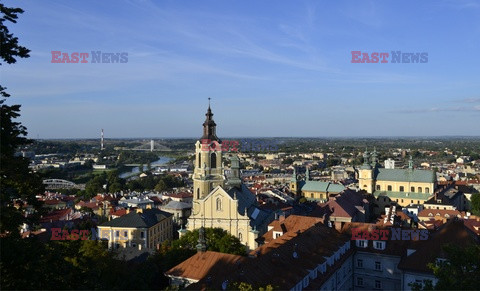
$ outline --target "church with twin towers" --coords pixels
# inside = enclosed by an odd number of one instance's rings
[[[223,143],[216,135],[216,124],[214,120],[212,111],[209,104],[203,126],[203,135],[195,144],[195,160],[193,178],[193,206],[192,213],[188,220],[187,230],[199,229],[200,227],[221,228],[238,238],[250,251],[258,246],[256,239],[267,231],[268,224],[274,219],[274,213],[260,209],[257,203],[256,197],[242,182],[240,175],[240,162],[238,156],[234,153],[228,153],[231,165],[229,170],[224,168],[224,149],[220,146],[206,146],[205,141],[216,144]]]

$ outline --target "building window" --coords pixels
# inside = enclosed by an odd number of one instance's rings
[[[368,241],[366,240],[356,240],[356,243],[357,247],[366,248],[367,246]]]
[[[212,168],[216,168],[217,161],[217,157],[216,153],[212,153],[211,156],[211,163],[210,167]]]
[[[415,187],[411,187],[411,192],[415,192]]]
[[[128,238],[128,232],[126,231],[124,231],[124,237],[125,239]]]
[[[115,237],[117,237],[118,239],[119,235],[119,231],[116,231],[115,233]]]
[[[384,250],[385,248],[385,246],[386,242],[382,241],[375,241],[374,243],[374,247],[375,249]]]
[[[311,193],[311,198],[314,198],[314,193]]]
[[[412,199],[411,201],[412,205],[414,202]]]
[[[201,153],[199,153],[198,156],[198,167],[201,168]]]
[[[363,278],[361,277],[357,277],[357,282],[356,280],[357,286],[363,286]]]
[[[381,189],[380,185],[376,185],[376,190],[381,190]]]
[[[357,268],[363,268],[363,260],[361,259],[357,259]]]
[[[375,270],[381,271],[382,269],[381,262],[380,261],[376,261],[375,264]]]
[[[144,231],[141,231],[140,234],[140,236],[142,239],[145,238],[145,234]]]
[[[200,199],[200,190],[201,189],[197,188],[197,199]]]
[[[422,193],[422,187],[418,187],[418,188],[417,192]]]
[[[382,287],[381,281],[379,280],[375,280],[375,289],[381,289]]]
[[[222,203],[221,198],[217,198],[216,201],[216,209],[217,211],[221,211],[222,209]]]
[[[429,194],[427,193],[429,193],[429,188],[427,186],[425,189],[425,193]]]
[[[243,242],[241,241],[243,241],[243,237],[242,233],[238,233],[238,237],[239,241]]]
[[[392,186],[390,185],[388,185],[387,189],[388,191],[392,191]]]
[[[404,186],[400,186],[399,189],[400,192],[404,192]]]

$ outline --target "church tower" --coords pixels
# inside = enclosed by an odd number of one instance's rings
[[[373,193],[374,189],[374,174],[375,168],[372,168],[372,166],[369,162],[369,155],[367,151],[365,151],[364,155],[363,153],[364,162],[359,171],[359,189],[364,190],[368,193]],[[376,165],[376,150],[373,154],[373,159],[372,164],[375,163]]]
[[[193,190],[194,200],[202,199],[208,195],[216,186],[220,186],[224,187],[224,181],[222,155],[221,140],[216,135],[216,124],[213,119],[213,115],[209,101],[209,106],[206,114],[206,118],[203,124],[203,136],[195,143],[195,161],[193,179],[194,185]]]

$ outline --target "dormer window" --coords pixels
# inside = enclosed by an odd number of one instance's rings
[[[374,249],[383,250],[385,249],[386,243],[387,242],[381,241],[374,241],[374,245],[373,243]]]
[[[362,248],[366,248],[368,245],[368,241],[366,240],[356,240],[356,246]]]

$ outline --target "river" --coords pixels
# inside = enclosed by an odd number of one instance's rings
[[[173,159],[173,158],[162,156],[160,156],[159,159],[151,163],[151,167],[154,168],[154,167],[163,165]],[[121,178],[125,178],[130,176],[133,174],[139,173],[139,167],[135,167],[130,170],[131,171],[121,173],[119,176]],[[146,168],[147,164],[145,164],[144,166],[144,170]]]

